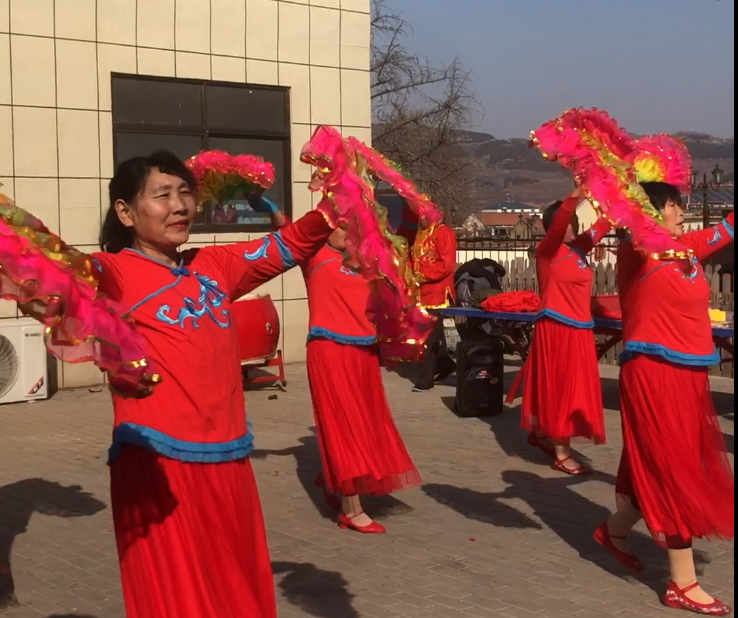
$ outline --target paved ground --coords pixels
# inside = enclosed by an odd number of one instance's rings
[[[247,396],[260,450],[254,458],[268,523],[281,618],[507,618],[636,617],[669,615],[656,599],[666,577],[665,556],[642,535],[635,544],[649,565],[648,577],[638,581],[628,576],[590,540],[592,529],[604,519],[613,501],[613,484],[620,444],[617,413],[608,413],[611,445],[585,451],[600,472],[587,480],[561,477],[549,470],[541,459],[527,448],[517,425],[517,410],[487,421],[457,419],[446,406],[453,388],[443,386],[431,394],[413,395],[398,376],[388,376],[387,387],[401,429],[425,479],[424,487],[392,499],[373,501],[367,509],[389,527],[389,535],[371,538],[337,530],[310,484],[318,464],[303,366],[292,366],[288,393],[255,392]],[[0,599],[9,589],[13,578],[19,606],[0,609],[0,615],[16,618],[122,618],[123,612],[108,502],[108,483],[103,453],[110,428],[110,406],[107,392],[62,392],[49,402],[0,408]],[[733,601],[734,567],[733,545],[699,545],[703,582],[727,601]],[[733,452],[733,381],[715,381],[716,396]],[[613,368],[603,368],[607,405],[617,408]]]

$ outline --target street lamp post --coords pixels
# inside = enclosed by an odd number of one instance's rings
[[[717,164],[711,172],[712,180],[708,181],[707,173],[703,173],[703,181],[698,183],[698,173],[696,170],[692,172],[692,190],[694,193],[697,189],[701,189],[702,195],[703,229],[707,229],[710,225],[709,192],[711,188],[716,189],[720,187],[722,183],[722,177],[723,171]]]

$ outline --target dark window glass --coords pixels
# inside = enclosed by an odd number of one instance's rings
[[[164,149],[169,150],[181,159],[185,160],[203,150],[202,137],[198,135],[183,135],[156,133],[138,133],[117,131],[115,135],[115,160],[117,164],[136,156],[147,156],[157,150]]]
[[[278,90],[257,89],[246,87],[214,86],[207,85],[206,90],[206,123],[209,129],[233,129],[275,133],[283,133],[287,131],[286,105],[286,91]]]
[[[208,143],[208,149],[215,150],[223,150],[233,155],[242,154],[248,154],[261,157],[274,166],[277,180],[270,190],[264,193],[282,209],[285,205],[285,187],[291,183],[291,179],[285,177],[286,171],[285,164],[288,144],[284,141],[249,138],[211,137]]]
[[[145,156],[159,149],[168,149],[184,161],[203,150],[223,150],[233,154],[248,154],[260,156],[274,165],[277,178],[275,185],[265,194],[289,215],[291,210],[290,131],[287,90],[235,84],[231,86],[196,80],[153,79],[115,74],[112,79],[115,164],[136,156]],[[194,232],[221,231],[265,230],[271,226],[268,215],[253,212],[247,202],[235,200],[221,205],[211,203],[203,204],[197,218]]]
[[[146,126],[196,127],[202,125],[202,85],[175,81],[158,81],[144,79],[118,78],[114,77],[112,81],[112,101],[115,124],[132,124]]]

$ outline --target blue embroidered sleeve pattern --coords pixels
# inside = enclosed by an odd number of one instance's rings
[[[297,261],[294,257],[292,250],[288,247],[283,238],[281,232],[277,231],[273,236],[276,242],[285,270],[288,270],[297,266]]]
[[[263,259],[268,259],[268,251],[271,244],[271,235],[265,237],[262,243],[259,248],[252,252],[245,250],[243,254],[244,259],[251,261],[255,261]]]
[[[734,228],[727,219],[726,219],[722,221],[722,225],[731,239],[732,240],[734,240]]]
[[[227,329],[231,324],[229,311],[222,308],[227,295],[218,288],[218,282],[198,273],[194,272],[193,274],[200,284],[200,295],[197,300],[184,297],[184,307],[180,308],[175,318],[171,316],[172,306],[163,304],[156,313],[156,318],[165,323],[184,329],[190,319],[194,328],[200,328],[200,319],[208,315],[217,326]]]

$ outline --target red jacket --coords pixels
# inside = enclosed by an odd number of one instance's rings
[[[679,242],[694,253],[691,263],[687,260],[657,260],[636,251],[630,242],[621,241],[618,253],[618,283],[623,314],[623,338],[625,350],[620,360],[625,363],[635,355],[642,354],[658,357],[677,365],[703,367],[719,363],[720,357],[713,342],[709,313],[710,303],[710,287],[700,262],[733,242],[733,212],[725,221],[708,229],[684,234]]]
[[[99,272],[100,290],[113,300],[129,308],[129,314],[146,340],[152,360],[163,379],[149,398],[133,399],[114,394],[114,428],[111,458],[115,458],[123,444],[133,444],[154,450],[167,457],[190,462],[215,463],[247,457],[252,449],[253,438],[247,428],[237,334],[230,315],[231,302],[316,254],[333,232],[320,212],[311,212],[285,229],[254,241],[189,250],[181,252],[181,264],[175,269],[128,248],[116,254],[98,253],[93,256],[93,263]]]
[[[446,307],[455,302],[454,276],[456,267],[457,245],[455,233],[451,228],[442,223],[424,230],[419,230],[413,246],[412,255],[413,267],[415,274],[421,285],[420,289],[421,305],[426,308],[441,308]]]
[[[594,273],[587,260],[587,256],[598,242],[609,232],[611,226],[607,220],[601,218],[590,229],[567,244],[563,242],[568,228],[579,203],[578,198],[568,198],[555,215],[551,226],[536,252],[536,265],[541,297],[539,318],[548,318],[576,328],[590,329],[594,327],[591,309],[592,286],[594,278]]]

